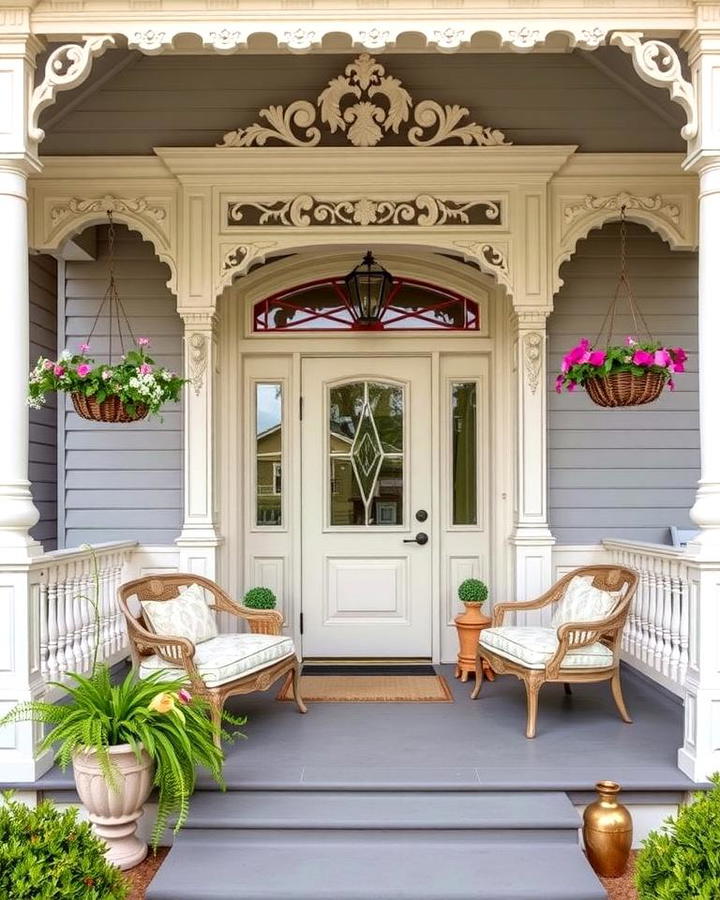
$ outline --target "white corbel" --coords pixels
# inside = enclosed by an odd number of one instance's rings
[[[90,74],[94,60],[105,53],[108,48],[115,46],[115,39],[110,35],[84,37],[84,44],[65,44],[53,51],[47,59],[43,81],[33,90],[29,111],[29,134],[32,140],[39,142],[44,139],[45,133],[38,125],[39,117],[43,110],[54,103],[59,92],[69,90],[82,85]]]
[[[639,32],[613,32],[609,43],[620,48],[624,52],[631,55],[635,71],[644,82],[656,87],[665,88],[669,93],[671,99],[683,108],[688,122],[683,126],[681,133],[684,139],[691,140],[697,135],[698,127],[696,94],[693,85],[683,77],[681,61],[675,49],[663,41],[652,39],[645,41]]]

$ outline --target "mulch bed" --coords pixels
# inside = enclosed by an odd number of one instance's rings
[[[624,875],[618,878],[610,879],[601,879],[606,890],[609,896],[609,900],[637,900],[637,892],[634,885],[634,877],[635,860],[637,851],[632,851],[628,866]]]
[[[151,850],[146,858],[142,863],[125,873],[126,878],[130,881],[132,888],[129,900],[144,900],[146,889],[169,852],[170,847],[160,847],[155,855]]]
[[[151,852],[143,863],[126,873],[133,887],[129,900],[144,900],[146,889],[162,863],[169,852],[169,848],[161,847],[154,856]],[[633,850],[626,873],[619,878],[611,879],[601,879],[608,893],[610,900],[637,900],[637,893],[634,886],[633,878],[635,858],[636,854]]]

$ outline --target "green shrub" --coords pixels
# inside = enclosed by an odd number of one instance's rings
[[[88,823],[78,821],[76,807],[59,812],[50,801],[44,801],[34,809],[12,800],[10,794],[5,794],[6,803],[0,809],[0,897],[16,900],[106,900],[123,900],[129,896],[130,887],[118,869],[105,860],[103,842],[93,834]]]
[[[720,896],[720,773],[711,778],[715,786],[713,790],[696,794],[692,804],[682,808],[677,816],[669,818],[662,829],[651,833],[643,843],[637,859],[636,878],[639,900],[717,900]]]
[[[256,587],[247,591],[244,597],[244,605],[249,608],[258,609],[271,609],[275,608],[277,601],[276,597],[270,589],[263,587]]]
[[[487,600],[488,594],[488,589],[484,582],[474,578],[470,578],[463,581],[458,588],[458,597],[464,603],[483,603]]]

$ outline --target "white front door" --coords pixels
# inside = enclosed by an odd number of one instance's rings
[[[302,371],[302,579],[303,653],[305,657],[430,657],[432,652],[431,602],[432,566],[431,542],[437,534],[432,515],[431,424],[431,361],[428,357],[360,358],[305,358]]]

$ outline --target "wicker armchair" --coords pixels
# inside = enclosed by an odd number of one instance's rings
[[[121,586],[118,591],[118,602],[126,621],[133,665],[141,673],[151,665],[155,668],[178,669],[184,672],[193,690],[207,698],[211,704],[213,721],[216,731],[218,745],[222,710],[225,702],[230,696],[266,690],[282,676],[292,677],[295,701],[299,711],[303,713],[307,711],[300,694],[299,680],[301,665],[291,640],[287,637],[281,642],[273,642],[275,653],[283,655],[264,664],[254,666],[245,674],[239,673],[237,677],[215,678],[216,684],[208,684],[201,670],[204,666],[196,664],[196,646],[187,638],[155,633],[144,615],[140,602],[153,601],[166,601],[176,598],[182,590],[192,584],[201,586],[212,598],[211,609],[233,615],[247,622],[251,634],[281,636],[283,617],[278,611],[252,609],[238,605],[212,580],[193,574],[174,573],[161,575],[152,575],[131,581]],[[128,601],[137,597],[139,612],[132,611]],[[222,638],[243,636],[222,636]]]
[[[638,582],[638,575],[631,569],[608,565],[598,565],[579,568],[568,573],[539,598],[526,602],[498,604],[494,609],[492,627],[482,632],[477,650],[476,683],[471,696],[475,700],[480,693],[483,681],[483,659],[498,674],[511,674],[524,681],[527,697],[527,738],[535,738],[539,691],[546,682],[563,682],[566,693],[571,694],[570,683],[610,680],[613,697],[621,718],[627,723],[631,722],[622,694],[619,667],[619,654],[622,632]],[[510,611],[542,609],[563,599],[570,582],[577,576],[590,580],[593,587],[616,594],[615,604],[605,618],[588,621],[567,621],[557,627],[503,626],[504,616]]]

